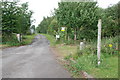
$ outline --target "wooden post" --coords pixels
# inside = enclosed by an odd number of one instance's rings
[[[100,59],[101,47],[101,25],[102,23],[100,18],[98,21],[98,38],[97,49],[97,53],[98,61],[98,65],[100,65]]]

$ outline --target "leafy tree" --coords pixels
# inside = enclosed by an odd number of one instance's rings
[[[16,16],[15,16],[17,12],[18,11],[16,5],[18,4],[15,2],[3,2],[2,5],[3,3],[2,8],[2,33],[5,34],[10,34],[15,30],[16,24],[15,26],[16,22]]]
[[[114,36],[118,35],[119,30],[120,31],[118,23],[120,19],[119,17],[120,5],[120,1],[119,3],[105,9],[101,8],[96,5],[98,3],[96,2],[65,2],[62,2],[58,3],[58,8],[54,10],[55,14],[51,17],[48,17],[43,19],[43,21],[39,24],[38,29],[37,27],[38,32],[51,34],[53,35],[58,34],[65,35],[64,39],[65,38],[67,40],[72,39],[76,40],[76,39],[80,40],[84,38],[88,40],[95,39],[97,38],[97,32],[98,26],[97,28],[98,20],[98,19],[102,19],[102,37],[107,37]],[[64,32],[62,32],[60,31],[61,27],[66,27],[66,31]]]
[[[28,4],[26,3],[24,3],[20,5],[19,6],[17,1],[15,2],[16,1],[11,2],[7,1],[3,1],[2,4],[2,9],[1,7],[2,11],[2,33],[3,41],[7,40],[6,39],[6,37],[10,37],[8,39],[14,34],[12,33],[26,34],[27,32],[30,28],[32,22],[31,17],[33,12],[29,10],[28,9]]]
[[[52,21],[51,22],[49,26],[48,24],[48,33],[52,35],[56,35],[57,31],[58,33],[59,26],[58,28],[58,23],[56,17],[53,17]]]
[[[97,8],[96,4],[98,3],[94,2],[88,2],[84,3],[80,2],[61,2],[59,3],[59,7],[56,11],[56,14],[59,26],[65,26],[67,27],[67,31],[68,37],[73,31],[74,33],[74,40],[82,38],[91,39],[96,37],[96,33],[98,16],[96,13],[97,13]],[[90,33],[91,34],[86,34],[86,33]],[[78,38],[77,36],[78,34]]]
[[[119,14],[118,11],[120,8],[119,6],[118,8],[118,4],[120,3],[114,5],[110,7],[109,7],[106,9],[100,10],[102,11],[98,13],[102,13],[101,18],[102,18],[102,22],[103,26],[102,24],[103,27],[102,32],[102,36],[105,37],[113,37],[117,35],[118,35],[119,30],[118,32],[119,28],[118,21],[119,23],[118,19],[119,21],[118,14]]]
[[[22,34],[26,34],[28,30],[29,32],[30,28],[32,22],[31,17],[33,13],[32,11],[28,11],[28,5],[29,4],[25,3],[21,5],[23,6],[21,7],[19,7],[19,11],[16,18],[18,18],[18,21],[16,22],[17,24],[17,28],[16,26],[17,32],[16,33]]]

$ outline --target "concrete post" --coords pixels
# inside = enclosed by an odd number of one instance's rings
[[[98,65],[100,65],[100,59],[101,47],[101,25],[102,23],[100,18],[98,21],[98,38],[97,49],[97,53],[98,61]]]
[[[82,50],[83,49],[85,45],[84,42],[80,42],[80,50]]]
[[[17,34],[17,38],[20,43],[20,34]]]

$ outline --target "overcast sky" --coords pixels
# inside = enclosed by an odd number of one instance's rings
[[[44,16],[50,16],[51,11],[53,11],[55,7],[56,9],[58,6],[58,2],[60,2],[60,0],[20,0],[22,3],[27,2],[29,3],[29,9],[33,11],[34,12],[33,16],[34,17],[32,18],[36,20],[34,24],[36,25],[36,28],[37,26],[42,20]],[[99,7],[106,8],[111,4],[115,4],[119,2],[119,0],[97,0],[98,2]]]

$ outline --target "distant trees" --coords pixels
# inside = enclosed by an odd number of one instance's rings
[[[37,28],[37,32],[41,33],[45,33],[46,34],[47,33],[48,27],[50,23],[50,21],[48,22],[49,19],[44,17],[42,21],[38,26]]]
[[[41,33],[45,33],[45,34],[51,31],[49,30],[51,29],[50,26],[52,23],[51,23],[53,19],[53,17],[44,17],[42,21],[38,26],[37,28],[37,32]]]
[[[53,35],[57,34],[61,34],[61,33],[65,35],[66,40],[72,39],[73,40],[83,40],[85,38],[86,40],[97,39],[97,32],[98,26],[97,28],[98,20],[98,19],[102,19],[102,37],[110,37],[118,35],[117,33],[119,32],[119,27],[118,23],[119,19],[118,15],[118,11],[120,8],[119,6],[118,8],[118,4],[120,4],[120,2],[117,4],[107,8],[108,9],[104,9],[100,8],[96,5],[98,3],[96,2],[64,2],[60,2],[59,4],[58,2],[58,7],[59,8],[55,9],[55,15],[51,17],[44,18],[42,22],[39,25],[37,29],[38,32],[43,33],[47,33]],[[64,32],[62,32],[60,31],[61,27],[66,27],[66,31]]]
[[[96,2],[90,3],[88,2],[84,3],[80,2],[82,3],[74,2],[61,2],[57,5],[59,6],[58,9],[55,9],[55,15],[52,17],[50,18],[53,20],[49,20],[47,17],[47,20],[51,22],[50,23],[48,26],[45,22],[46,18],[45,20],[45,17],[38,27],[39,32],[40,31],[43,31],[44,29],[49,32],[48,33],[52,34],[53,32],[53,34],[58,33],[58,31],[62,28],[60,27],[64,27],[68,28],[65,30],[67,30],[66,39],[67,39],[71,38],[72,40],[74,35],[74,40],[79,39],[87,38],[90,39],[95,38],[96,34],[96,32],[97,26],[96,28],[98,18],[97,15],[97,8],[96,4],[97,4]],[[42,25],[45,24],[44,26]],[[86,33],[91,33],[89,34]],[[41,30],[40,28],[41,26]]]
[[[53,17],[44,17],[43,19],[36,29],[38,31],[36,32],[43,33],[52,35],[56,35],[56,33],[57,33],[59,28],[58,23],[56,16],[51,16]]]
[[[2,1],[2,8],[1,6],[2,14],[2,33],[3,41],[5,41],[6,36],[9,37],[7,36],[8,34],[10,38],[12,34],[12,33],[25,34],[27,33],[30,28],[32,22],[31,17],[33,13],[32,11],[28,10],[28,3],[24,3],[20,5],[19,3],[18,5],[18,2],[13,1],[15,2],[4,1],[3,3]]]

